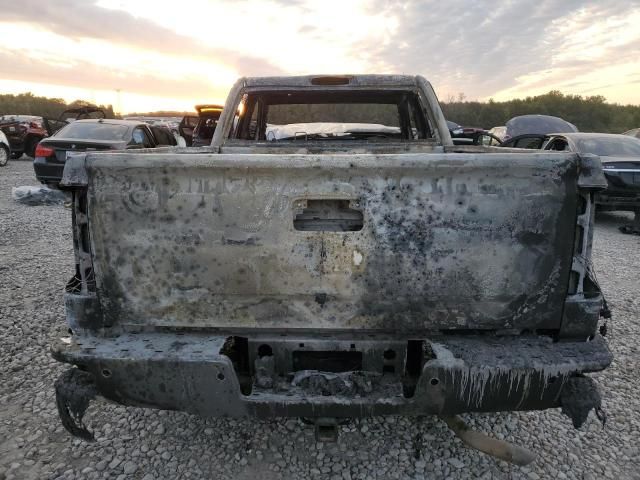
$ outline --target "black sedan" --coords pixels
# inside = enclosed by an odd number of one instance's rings
[[[107,119],[88,119],[75,121],[65,126],[53,135],[41,141],[37,146],[35,152],[34,168],[37,179],[42,183],[55,187],[59,184],[67,157],[69,153],[85,151],[133,149],[148,148],[154,148],[159,146],[176,145],[172,135],[159,135],[160,132],[154,132],[147,124],[134,121]]]
[[[640,140],[626,135],[616,134],[588,133],[556,133],[558,134],[538,135],[538,142],[544,150],[555,151],[569,151],[588,154],[594,154],[600,157],[608,184],[607,189],[596,196],[596,205],[603,210],[618,210],[635,212],[635,223],[640,229]]]
[[[506,124],[505,137],[500,146],[505,147],[535,149],[544,148],[540,139],[544,139],[546,134],[557,133],[571,133],[578,132],[578,129],[572,124],[558,117],[543,115],[523,115],[511,118]]]

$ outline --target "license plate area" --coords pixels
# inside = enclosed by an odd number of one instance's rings
[[[407,350],[407,341],[388,339],[375,340],[370,337],[347,339],[316,338],[301,336],[284,336],[248,338],[248,350],[249,364],[255,368],[255,362],[265,357],[273,357],[274,372],[284,375],[303,370],[315,370],[331,372],[341,372],[362,370],[380,373],[402,374]]]
[[[292,352],[292,357],[293,371],[310,370],[316,370],[335,373],[339,372],[356,371],[363,369],[362,362],[363,356],[362,352],[356,351],[310,351],[299,350]]]
[[[69,153],[71,153],[71,152],[64,150],[56,150],[55,153],[55,160],[60,163],[65,163],[69,157]]]
[[[285,391],[320,385],[347,385],[350,392],[367,391],[381,385],[382,390],[391,385],[406,397],[411,397],[423,365],[427,358],[425,341],[420,339],[410,340],[391,339],[376,335],[330,338],[284,335],[278,336],[263,336],[250,338],[239,336],[229,337],[220,352],[230,358],[234,366],[243,394],[247,395],[261,391]]]

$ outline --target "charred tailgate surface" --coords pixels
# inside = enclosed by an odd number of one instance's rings
[[[571,266],[577,204],[577,157],[551,153],[511,154],[457,154],[449,153],[317,155],[183,154],[87,155],[89,221],[98,295],[108,324],[180,327],[291,328],[297,329],[414,331],[437,329],[550,329],[559,327]]]

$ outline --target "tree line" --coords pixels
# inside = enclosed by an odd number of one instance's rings
[[[162,110],[157,111],[147,112],[135,112],[127,113],[124,117],[138,117],[142,116],[147,117],[183,117],[188,115],[193,116],[197,115],[197,112],[193,111],[182,111]]]
[[[68,104],[63,99],[57,98],[51,98],[40,96],[36,96],[29,92],[20,94],[0,94],[0,115],[31,115],[57,119],[66,109],[71,108],[92,105],[91,103],[83,100],[77,100]],[[98,105],[104,111],[107,118],[116,118],[112,105]]]
[[[456,99],[451,98],[442,103],[442,108],[447,119],[462,125],[486,128],[503,125],[512,117],[527,114],[542,114],[558,116],[576,125],[580,131],[595,132],[620,133],[640,126],[640,105],[623,105],[608,103],[603,96],[586,96],[564,94],[558,91],[551,91],[547,94],[499,102],[490,99],[488,102],[466,101],[463,94]],[[36,96],[31,93],[21,94],[0,94],[0,115],[9,114],[33,115],[56,118],[67,108],[90,104],[80,99],[68,104],[62,99]],[[108,118],[116,118],[112,105],[100,105]],[[385,117],[390,114],[385,110],[377,113]],[[157,114],[170,112],[153,112]],[[322,121],[319,117],[316,121]]]
[[[465,101],[464,95],[459,95],[459,99],[449,99],[441,104],[446,118],[463,126],[489,128],[504,125],[512,117],[528,114],[542,114],[560,117],[574,124],[581,131],[587,132],[620,133],[631,129],[640,127],[640,105],[623,105],[608,103],[604,96],[586,96],[564,94],[559,91],[551,91],[546,94],[499,102],[490,99],[489,102]]]

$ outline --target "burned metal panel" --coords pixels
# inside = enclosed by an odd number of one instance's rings
[[[120,335],[114,338],[86,335],[65,339],[52,347],[54,359],[75,364],[93,375],[97,393],[123,404],[182,410],[204,415],[261,416],[357,417],[386,414],[418,414],[433,413],[448,414],[472,411],[519,410],[550,408],[561,404],[563,387],[577,375],[606,368],[611,363],[611,355],[602,337],[596,336],[593,341],[557,342],[540,336],[510,337],[446,335],[422,340],[427,360],[421,369],[415,394],[408,396],[403,393],[401,375],[372,371],[334,373],[314,371],[283,372],[280,376],[285,385],[277,381],[243,394],[231,360],[224,353],[225,336],[198,334],[141,333]],[[305,347],[327,349],[315,334],[290,338],[255,336],[255,342],[271,342],[275,338],[282,344],[277,351],[295,351],[303,341]],[[351,336],[363,352],[384,350],[390,341],[387,337]]]
[[[53,357],[61,361],[70,361],[93,374],[98,391],[105,397],[123,404],[169,409],[178,409],[196,413],[206,412],[210,415],[227,414],[237,416],[246,414],[246,406],[230,400],[240,398],[240,388],[230,360],[220,353],[225,337],[157,334],[144,335],[121,335],[115,338],[76,336],[71,342],[59,344],[53,348]],[[215,399],[228,399],[217,403]]]
[[[549,337],[511,337],[489,339],[476,337],[449,337],[440,341],[436,340],[429,345],[434,358],[426,362],[416,389],[415,397],[418,403],[425,403],[437,413],[444,413],[448,411],[481,410],[526,410],[538,408],[537,404],[557,406],[562,389],[566,382],[578,373],[598,371],[607,367],[612,362],[612,356],[603,338],[597,335],[592,342],[577,342],[555,343]]]
[[[88,155],[89,216],[97,292],[107,324],[199,327],[361,329],[404,331],[431,329],[508,328],[525,329],[558,328],[569,277],[576,210],[576,157],[566,154],[532,154],[266,155],[121,154]],[[364,223],[361,231],[296,231],[293,225],[297,203],[311,200],[346,200],[362,211]]]
[[[593,227],[595,223],[595,211],[594,192],[607,186],[599,158],[593,155],[581,155],[579,159],[578,196],[578,205],[575,226],[572,266],[567,297],[563,314],[563,319],[559,333],[560,338],[580,337],[584,338],[592,336],[596,331],[604,303],[604,298],[596,281],[591,258],[592,253]]]
[[[411,75],[385,74],[348,75],[339,75],[336,77],[348,78],[349,82],[345,84],[332,86],[330,85],[322,85],[322,88],[340,88],[350,90],[357,87],[390,87],[392,88],[416,86],[416,77]],[[332,77],[325,75],[302,75],[300,76],[286,76],[248,77],[241,79],[243,85],[249,87],[312,87],[314,79],[326,77]]]
[[[75,153],[70,155],[68,159],[66,160],[60,185],[64,187],[86,187],[88,180],[85,165],[86,153]]]
[[[426,101],[425,110],[428,114],[427,116],[434,128],[437,139],[441,145],[449,146],[453,145],[450,132],[443,113],[440,107],[438,99],[432,86],[427,80],[420,76],[416,76],[416,81]]]
[[[103,325],[101,307],[95,294],[66,293],[64,297],[67,323],[72,330],[77,331],[81,329],[100,329]]]
[[[306,141],[282,142],[243,140],[234,140],[220,148],[220,153],[239,154],[252,154],[256,153],[271,154],[325,155],[356,154],[389,154],[410,153],[444,153],[444,148],[436,144],[434,140],[395,141],[391,140],[380,143],[361,143],[355,147],[353,141],[332,140],[331,142],[310,140]],[[498,149],[497,153],[505,153]],[[481,153],[477,149],[475,153]]]
[[[600,159],[598,156],[591,154],[580,154],[580,175],[578,183],[579,187],[584,189],[593,191],[607,189],[608,183],[604,173]]]

